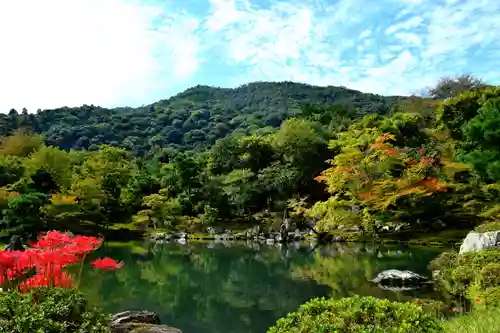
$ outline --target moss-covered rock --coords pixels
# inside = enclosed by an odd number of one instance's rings
[[[112,333],[181,333],[181,330],[165,325],[160,325],[160,321],[158,316],[156,313],[148,311],[127,311],[119,313],[112,316],[109,325],[110,329]]]
[[[178,329],[174,328],[164,325],[146,324],[136,323],[129,323],[127,327],[128,331],[124,331],[124,332],[131,333],[183,333]]]

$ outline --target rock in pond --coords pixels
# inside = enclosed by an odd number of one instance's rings
[[[429,282],[427,278],[411,271],[406,270],[402,271],[394,269],[392,269],[381,272],[371,281],[378,284],[381,286],[402,286],[413,287],[417,288]]]
[[[158,316],[156,313],[148,311],[126,311],[124,312],[118,313],[112,316],[109,325],[112,333],[183,333],[179,330],[165,325],[160,325],[160,321]]]
[[[480,251],[484,250],[488,248],[495,247],[500,243],[500,231],[492,231],[490,232],[486,232],[482,233],[472,232],[468,233],[461,246],[459,253],[464,253],[469,252]]]

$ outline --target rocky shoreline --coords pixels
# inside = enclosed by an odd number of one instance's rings
[[[261,229],[259,227],[248,229],[243,232],[233,232],[227,229],[221,232],[209,227],[207,232],[202,234],[198,233],[176,232],[171,233],[161,232],[150,235],[150,239],[154,241],[182,240],[186,240],[190,239],[195,240],[210,240],[219,241],[250,240],[261,243],[266,243],[270,244],[277,243],[281,243],[285,242],[284,238],[280,232],[273,232],[267,233],[259,231]],[[298,229],[292,232],[288,232],[286,241],[298,241],[317,238],[314,233],[310,232],[300,231]],[[341,241],[340,237],[337,241]]]
[[[397,234],[393,237],[390,236],[397,230],[383,230],[376,236],[364,233],[361,227],[339,227],[326,233],[318,233],[311,231],[302,231],[298,229],[286,233],[285,238],[283,233],[275,231],[264,231],[259,226],[241,231],[234,231],[227,229],[220,230],[210,227],[203,233],[192,233],[184,231],[170,232],[156,232],[145,235],[149,241],[161,243],[168,242],[175,242],[184,244],[190,241],[211,241],[217,243],[227,243],[235,241],[244,241],[267,245],[285,244],[305,241],[309,241],[327,243],[340,243],[344,242],[361,243],[390,244],[436,246],[460,246],[463,238],[457,239],[427,240],[418,238],[406,240],[398,239]],[[383,235],[386,237],[379,237]]]

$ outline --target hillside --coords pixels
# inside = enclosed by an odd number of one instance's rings
[[[74,108],[65,107],[40,111],[36,114],[19,113],[13,110],[7,115],[0,115],[0,135],[5,135],[20,127],[31,127],[35,132],[43,134],[48,144],[58,146],[64,149],[75,148],[95,149],[102,144],[109,144],[135,151],[139,155],[143,155],[155,147],[171,147],[183,150],[200,150],[210,146],[218,139],[234,132],[248,133],[266,127],[278,127],[284,119],[291,117],[299,111],[301,106],[308,104],[330,105],[335,103],[354,108],[361,114],[372,113],[385,114],[400,97],[388,97],[356,91],[341,87],[320,87],[290,82],[255,82],[233,89],[204,86],[196,86],[168,99],[150,105],[137,108],[119,108],[109,109],[91,105]]]

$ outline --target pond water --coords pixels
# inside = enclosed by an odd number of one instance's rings
[[[96,254],[109,256],[124,261],[124,267],[114,272],[102,272],[88,268],[83,275],[83,290],[92,301],[111,313],[132,309],[146,309],[158,313],[162,323],[179,328],[185,333],[263,333],[279,319],[312,297],[323,296],[343,297],[356,294],[369,295],[397,300],[406,300],[415,297],[433,297],[431,290],[396,292],[383,290],[368,281],[384,269],[407,269],[428,276],[427,264],[444,249],[396,247],[356,244],[333,244],[321,247],[305,244],[292,246],[288,248],[241,243],[227,244],[201,243],[184,245],[175,243],[161,244],[139,243],[110,243],[103,246]]]

